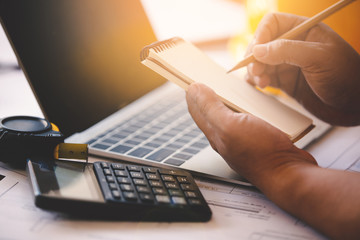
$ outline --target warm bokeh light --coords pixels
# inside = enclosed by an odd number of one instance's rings
[[[276,11],[277,7],[277,0],[246,0],[245,2],[247,25],[245,29],[229,41],[229,49],[234,55],[236,61],[240,61],[244,56],[247,47],[249,43],[252,39],[258,25],[261,20],[267,13],[271,12]]]
[[[359,29],[360,21],[360,1],[354,1],[353,3],[334,14],[323,21],[325,23],[328,25],[350,44],[360,54],[360,33]],[[310,17],[337,2],[339,0],[291,0],[293,1],[285,0],[278,0],[278,9],[280,12],[284,12]]]
[[[271,12],[276,11],[277,7],[277,1],[275,0],[247,0],[246,3],[246,10],[248,21],[249,29],[251,33],[255,32],[258,25],[258,24],[264,16],[265,15],[269,12]]]
[[[237,62],[243,59],[247,49],[247,47],[252,40],[258,25],[261,20],[267,13],[277,11],[277,0],[246,0],[245,5],[246,9],[247,21],[247,27],[245,31],[240,33],[229,41],[229,47],[230,51],[234,54],[234,57]],[[267,87],[263,90],[268,93],[278,95],[283,93],[280,90],[269,87]]]

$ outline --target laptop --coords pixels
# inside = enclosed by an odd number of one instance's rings
[[[0,13],[1,21],[31,87],[44,114],[48,120],[56,124],[67,138],[66,142],[89,143],[89,154],[94,156],[126,161],[153,166],[186,169],[194,174],[246,185],[251,185],[230,168],[226,163],[210,146],[206,138],[193,121],[188,112],[183,90],[163,79],[140,63],[139,55],[142,48],[156,40],[140,0],[110,0],[106,1],[86,0],[39,0],[35,1],[21,0],[0,0]]]

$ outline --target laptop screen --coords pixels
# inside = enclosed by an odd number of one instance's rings
[[[136,0],[109,0],[105,1],[91,0],[39,0],[35,1],[23,0],[0,0],[0,15],[2,24],[10,40],[31,86],[46,117],[52,122],[58,125],[65,136],[82,131],[153,89],[162,84],[164,80],[140,63],[139,55],[142,47],[156,41],[149,22],[140,2]]]

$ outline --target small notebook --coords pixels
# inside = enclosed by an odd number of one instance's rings
[[[312,119],[311,119],[283,104],[273,97],[263,93],[233,73],[227,74],[226,70],[211,59],[204,53],[192,44],[180,38],[176,37],[168,40],[157,42],[143,48],[141,52],[141,62],[154,71],[186,90],[189,85],[194,82],[202,83],[213,89],[223,102],[231,109],[238,112],[249,113],[262,119],[286,133],[293,142],[297,141],[314,127]]]

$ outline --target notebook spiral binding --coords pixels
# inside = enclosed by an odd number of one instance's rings
[[[142,61],[146,59],[148,57],[150,49],[152,49],[157,53],[161,52],[174,47],[178,44],[185,41],[183,39],[178,37],[175,37],[173,38],[161,41],[156,42],[143,48],[141,51],[140,56],[140,60]]]

